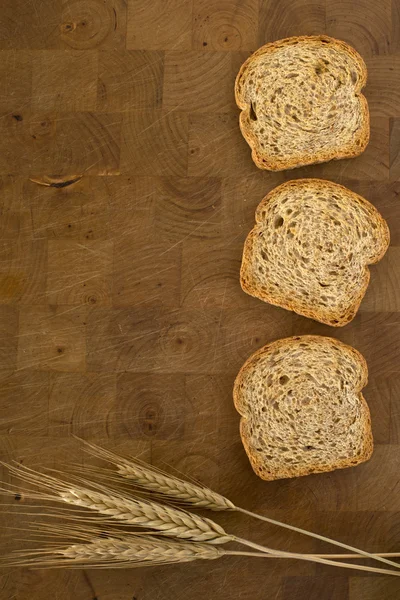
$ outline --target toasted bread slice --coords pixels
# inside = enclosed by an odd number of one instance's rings
[[[373,451],[373,444],[369,408],[360,390],[367,384],[368,372],[366,362],[359,352],[335,339],[319,336],[302,336],[279,340],[263,347],[247,360],[236,378],[234,389],[234,400],[236,408],[241,416],[240,430],[243,443],[255,473],[263,479],[268,480],[301,476],[354,466],[369,459]]]
[[[361,56],[348,44],[327,36],[305,36],[289,38],[266,44],[249,57],[242,66],[236,79],[235,94],[237,104],[241,110],[240,119],[241,130],[252,151],[252,158],[259,168],[277,171],[337,159],[355,157],[362,153],[368,144],[370,127],[368,104],[361,92],[367,81],[367,69]]]
[[[256,225],[247,237],[244,248],[241,272],[241,284],[244,291],[266,302],[294,311],[299,314],[336,327],[344,326],[354,318],[368,286],[370,273],[367,265],[378,262],[383,256],[388,248],[390,236],[387,224],[380,214],[367,200],[346,188],[329,181],[317,179],[300,179],[287,182],[272,190],[261,202],[256,211]]]

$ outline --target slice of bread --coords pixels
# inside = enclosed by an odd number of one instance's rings
[[[304,36],[284,39],[265,45],[248,58],[241,68],[236,79],[235,90],[236,103],[241,110],[240,119],[241,130],[252,151],[252,158],[259,168],[277,171],[337,159],[355,157],[363,152],[369,142],[369,113],[366,98],[360,93],[367,81],[367,69],[361,56],[348,44],[327,36]]]
[[[368,286],[370,274],[367,264],[378,262],[386,252],[390,237],[387,223],[376,209],[367,200],[346,188],[329,181],[317,179],[300,179],[287,182],[272,190],[261,202],[256,211],[256,225],[247,237],[244,248],[241,271],[241,286],[245,292],[262,300],[332,326],[344,326],[354,318]]]
[[[353,466],[370,459],[373,448],[369,408],[360,390],[367,384],[368,372],[366,362],[359,352],[335,339],[319,336],[302,336],[283,339],[266,345],[250,357],[239,372],[234,385],[234,400],[237,411],[241,414],[240,430],[243,443],[255,473],[266,480],[295,477]]]

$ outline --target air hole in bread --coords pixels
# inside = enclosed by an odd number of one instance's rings
[[[307,451],[311,450],[315,450],[316,448],[310,445],[308,445],[304,447],[304,450],[308,450]]]
[[[281,385],[285,385],[289,380],[289,377],[285,375],[284,375],[279,378],[279,382]]]
[[[250,113],[249,111],[250,120],[255,121],[259,120],[258,119],[257,117],[255,103],[251,102],[250,105]]]
[[[355,71],[351,71],[350,74],[352,83],[355,84],[357,81],[357,75]]]
[[[275,229],[277,229],[281,227],[283,225],[284,221],[283,217],[279,216],[275,219],[274,224]]]

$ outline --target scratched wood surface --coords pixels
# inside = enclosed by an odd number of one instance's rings
[[[205,482],[243,506],[378,552],[400,550],[400,131],[400,0],[110,0],[2,0],[0,10],[0,458],[37,466],[86,461],[71,433],[161,465],[166,463]],[[278,337],[303,333],[335,335],[363,352],[370,367],[370,383],[365,393],[372,412],[376,448],[372,461],[358,468],[266,484],[253,475],[241,444],[231,396],[233,380],[243,361],[258,347]],[[242,244],[253,223],[255,207],[267,192],[282,181],[303,176],[327,177],[367,196],[388,220],[393,238],[385,259],[372,270],[372,282],[356,320],[338,331],[245,296],[238,283]],[[366,91],[371,113],[371,142],[359,158],[276,174],[258,171],[251,161],[249,149],[240,134],[233,94],[234,77],[242,61],[261,44],[290,35],[322,33],[338,37],[354,45],[366,60],[370,77]],[[261,562],[238,558],[203,564],[128,571],[30,572],[26,570],[0,573],[0,600],[236,600],[393,600],[400,596],[399,580],[290,562]],[[229,528],[275,547],[309,552],[329,550],[311,541],[242,519],[223,516],[219,520]],[[18,527],[21,501],[15,501],[1,523]],[[0,552],[8,551],[13,531],[3,530]]]

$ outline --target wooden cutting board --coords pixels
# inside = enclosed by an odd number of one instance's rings
[[[239,505],[373,551],[400,551],[400,152],[400,1],[392,0],[192,0],[2,0],[0,11],[0,233],[0,456],[4,461],[19,460],[34,466],[86,461],[72,433],[118,451],[138,455],[160,466],[167,464],[219,490]],[[334,336],[358,348],[369,362],[370,382],[365,394],[372,412],[376,449],[371,461],[357,468],[266,484],[253,474],[241,444],[231,394],[234,377],[245,359],[266,341],[303,332]],[[382,213],[391,226],[392,244],[382,263],[373,267],[370,287],[355,321],[337,331],[251,298],[241,291],[238,278],[243,241],[253,223],[255,207],[267,192],[286,179],[311,176],[332,179],[367,197]],[[233,91],[234,77],[245,58],[261,44],[287,36],[324,33],[347,40],[364,56],[370,76],[366,91],[371,113],[371,141],[365,153],[357,158],[275,174],[257,170],[239,130]],[[210,563],[128,571],[0,571],[0,598],[23,600],[230,600],[392,600],[400,596],[399,580],[301,563],[228,558]],[[221,515],[220,522],[230,530],[277,548],[307,552],[328,551],[332,548],[245,519]],[[2,516],[2,525],[21,526],[21,500],[12,500],[11,514]],[[9,551],[11,539],[25,534],[7,529],[0,541],[0,553]]]

